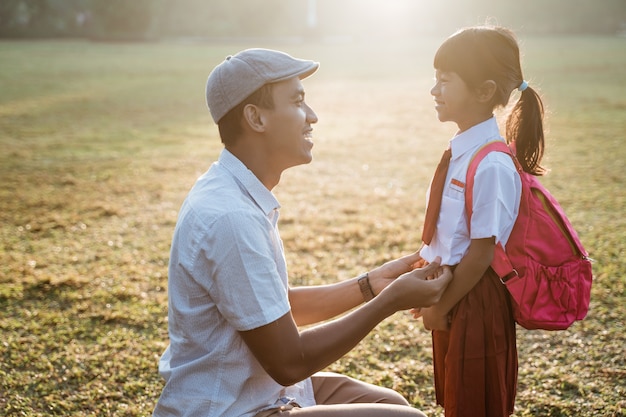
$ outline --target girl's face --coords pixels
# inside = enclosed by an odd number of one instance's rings
[[[475,92],[469,88],[457,73],[436,70],[435,77],[435,83],[430,92],[435,101],[435,110],[437,111],[438,119],[442,122],[455,122],[461,132],[485,120],[485,107],[478,102]]]

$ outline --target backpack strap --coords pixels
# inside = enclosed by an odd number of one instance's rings
[[[469,164],[466,176],[465,202],[468,226],[471,236],[471,218],[473,211],[473,192],[474,178],[478,167],[483,158],[489,153],[493,151],[503,152],[511,156],[518,172],[522,169],[513,152],[505,142],[497,140],[486,144],[479,149],[473,156]],[[511,278],[517,275],[517,272],[512,265],[501,243],[499,242],[495,246],[494,258],[491,264],[492,268],[504,283]]]

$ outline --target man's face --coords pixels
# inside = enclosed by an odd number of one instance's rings
[[[272,161],[273,167],[282,170],[294,166],[311,162],[312,158],[312,124],[317,122],[317,117],[314,111],[306,104],[304,98],[305,94],[300,78],[295,77],[284,81],[276,83],[273,87],[273,93],[274,109],[263,109],[266,126],[266,141],[267,153]]]

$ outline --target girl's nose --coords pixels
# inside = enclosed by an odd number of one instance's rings
[[[439,91],[439,87],[438,83],[435,83],[431,89],[430,92],[431,95],[435,96],[437,95]]]

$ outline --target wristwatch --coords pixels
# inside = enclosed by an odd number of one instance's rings
[[[369,276],[368,271],[358,277],[357,282],[358,280],[359,287],[362,294],[365,302],[369,301],[375,297],[375,295],[371,287],[369,280]]]

